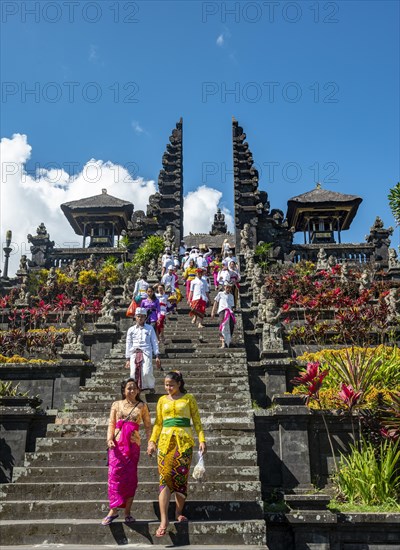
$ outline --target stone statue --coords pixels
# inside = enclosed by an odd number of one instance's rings
[[[347,263],[342,263],[341,265],[340,280],[341,284],[345,284],[348,283],[348,275],[349,275],[348,271],[348,267]]]
[[[134,286],[132,278],[128,276],[125,281],[125,282],[123,286],[123,291],[122,298],[124,302],[130,302],[132,299],[133,290]]]
[[[240,238],[241,236],[240,245],[240,249],[241,253],[245,254],[252,246],[251,238],[250,225],[249,223],[245,223],[243,228],[240,232]]]
[[[87,261],[87,263],[86,265],[88,270],[94,270],[95,268],[96,263],[94,254],[91,254]]]
[[[46,282],[46,287],[50,288],[54,288],[55,284],[56,286],[57,279],[57,275],[54,267],[51,267],[48,273],[47,279]]]
[[[83,352],[84,350],[82,336],[84,325],[84,321],[78,306],[74,305],[71,310],[71,312],[66,322],[69,327],[69,330],[67,334],[67,344],[64,345],[63,351],[68,351]]]
[[[27,273],[28,271],[27,257],[26,255],[22,255],[20,259],[19,268],[19,272],[20,274]]]
[[[20,288],[19,295],[18,293],[18,298],[15,302],[15,305],[22,306],[27,306],[29,305],[30,297],[31,295],[29,291],[27,291],[27,284],[23,283]]]
[[[263,311],[261,317],[263,322],[262,339],[262,351],[275,350],[283,350],[283,342],[280,333],[281,331],[279,317],[280,319],[280,312],[276,306],[274,299],[268,299],[261,307]]]
[[[76,259],[73,259],[71,263],[69,264],[68,269],[68,276],[74,280],[75,281],[79,280],[78,279],[79,272],[80,270],[78,265]]]
[[[388,308],[388,312],[387,319],[389,323],[396,323],[398,319],[399,315],[400,307],[400,299],[397,295],[397,291],[396,288],[390,288],[389,293],[385,296],[384,300]]]
[[[245,256],[246,260],[246,267],[245,269],[246,277],[249,278],[251,277],[255,266],[254,256],[254,252],[253,251],[249,249],[246,254]]]
[[[360,294],[364,291],[369,289],[371,285],[369,274],[366,270],[364,270],[361,275],[360,279],[359,288],[359,292]]]
[[[172,253],[175,249],[175,234],[172,225],[167,225],[166,229],[163,234],[164,244],[165,242],[165,248],[170,248],[170,249]]]
[[[322,270],[327,270],[329,266],[327,258],[327,255],[324,249],[325,248],[320,248],[317,255],[317,262],[316,269],[317,271]]]
[[[400,267],[400,262],[397,258],[397,253],[395,249],[393,248],[389,248],[388,253],[388,268],[391,269],[399,269]]]
[[[266,304],[269,298],[268,297],[268,292],[267,288],[265,284],[264,283],[261,287],[259,297],[260,306],[258,310],[257,323],[261,325],[264,321],[264,307]]]
[[[114,305],[115,301],[111,290],[107,290],[105,295],[102,301],[101,316],[98,323],[115,323],[114,309]]]
[[[337,260],[335,256],[334,255],[330,255],[328,258],[328,265],[331,272],[333,269],[337,264]]]
[[[149,263],[148,270],[148,274],[149,278],[156,277],[157,277],[157,261],[153,258],[152,258]]]
[[[261,267],[260,268],[259,264],[255,264],[253,271],[253,277],[251,285],[253,292],[253,302],[257,304],[259,301],[259,299],[261,287],[264,281],[264,278]]]

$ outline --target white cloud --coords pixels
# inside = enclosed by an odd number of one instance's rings
[[[209,233],[214,220],[214,216],[217,211],[219,203],[222,197],[222,193],[215,189],[203,185],[198,188],[184,197],[184,234],[187,235],[190,233]],[[234,228],[233,217],[229,210],[225,208],[220,209],[225,215],[225,221],[228,226],[228,231],[233,232]]]
[[[75,234],[61,210],[59,205],[65,202],[99,194],[104,187],[110,195],[133,202],[136,210],[146,210],[149,196],[157,191],[154,181],[131,175],[128,168],[106,161],[92,159],[85,164],[77,174],[68,174],[68,167],[63,167],[48,169],[38,169],[33,176],[26,172],[26,163],[30,158],[32,148],[29,144],[26,135],[14,134],[11,139],[3,138],[0,143],[1,172],[0,203],[0,213],[1,269],[4,261],[3,249],[6,230],[11,229],[13,233],[12,241],[13,251],[10,258],[9,274],[14,274],[19,264],[19,259],[22,254],[27,254],[30,259],[30,245],[27,241],[27,234],[36,234],[36,228],[43,220],[52,240],[59,246],[67,246],[67,243],[75,243],[81,247],[82,237]]]
[[[134,129],[135,133],[139,135],[143,133],[148,133],[144,131],[144,130],[140,125],[138,121],[134,120],[133,122],[132,120],[132,128]]]
[[[89,50],[89,58],[88,56],[89,61],[94,62],[98,61],[98,47],[92,44],[91,43]]]
[[[222,34],[220,34],[217,39],[216,42],[217,45],[221,47],[223,46],[224,42],[224,35]]]

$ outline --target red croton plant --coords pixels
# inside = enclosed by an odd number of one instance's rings
[[[286,336],[291,344],[318,344],[334,341],[350,344],[364,344],[371,339],[371,330],[378,334],[377,339],[382,339],[389,324],[388,317],[388,305],[384,299],[389,289],[389,283],[378,279],[374,281],[368,289],[360,289],[361,269],[349,269],[345,279],[341,279],[342,265],[335,265],[330,271],[322,270],[313,273],[304,271],[301,263],[279,275],[272,274],[266,277],[265,284],[268,293],[287,316],[284,320],[286,327]],[[290,324],[296,320],[295,326]],[[330,314],[326,317],[330,309]]]

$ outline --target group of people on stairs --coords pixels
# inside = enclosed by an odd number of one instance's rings
[[[135,315],[137,323],[141,327],[145,325],[145,329],[132,328],[128,331],[129,351],[127,346],[127,359],[130,363],[131,375],[138,382],[140,389],[154,389],[154,383],[151,372],[151,354],[159,355],[157,342],[165,342],[164,332],[167,316],[177,309],[182,296],[179,286],[181,282],[178,271],[181,265],[182,282],[185,286],[187,302],[190,308],[189,314],[192,318],[192,323],[200,329],[204,328],[203,320],[207,313],[207,308],[211,305],[210,290],[213,282],[214,289],[218,291],[210,315],[214,319],[216,311],[219,318],[219,328],[221,347],[230,347],[236,319],[234,313],[238,304],[240,273],[232,250],[228,242],[224,242],[222,253],[214,254],[212,250],[193,247],[190,251],[185,251],[179,260],[171,257],[170,250],[166,248],[161,260],[162,268],[161,280],[152,287],[147,280],[145,270],[141,271],[138,279],[135,284],[132,302],[127,310],[131,315]],[[145,349],[140,345],[140,333],[146,340]],[[139,364],[142,360],[142,376],[143,380],[139,380]],[[138,323],[142,315],[145,315],[145,320]],[[142,349],[142,353],[136,353],[136,348]],[[148,325],[154,329],[155,337],[151,330]]]
[[[124,508],[124,520],[126,524],[134,523],[135,519],[131,514],[132,505],[138,484],[138,465],[140,454],[139,424],[144,425],[148,442],[147,455],[151,457],[157,454],[159,481],[160,524],[155,534],[156,538],[167,535],[168,523],[168,509],[171,497],[174,492],[176,501],[175,518],[177,522],[188,522],[183,513],[187,492],[188,478],[193,454],[194,440],[191,426],[192,422],[198,437],[200,457],[206,453],[206,443],[196,400],[193,395],[187,392],[182,374],[178,371],[172,371],[165,375],[164,383],[166,394],[158,399],[155,422],[152,430],[148,405],[141,400],[139,387],[132,377],[121,383],[121,400],[114,402],[111,407],[107,436],[108,458],[108,489],[110,508],[108,514],[102,521],[102,525],[110,525],[118,516],[118,508]]]

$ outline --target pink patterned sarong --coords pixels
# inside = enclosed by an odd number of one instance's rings
[[[140,446],[136,443],[131,442],[131,434],[139,429],[139,425],[135,422],[125,421],[121,419],[116,424],[116,429],[121,429],[119,440],[115,442],[115,447],[108,450],[109,465],[108,476],[108,489],[110,508],[124,508],[126,504],[126,500],[135,496],[138,483],[137,471],[140,453]]]
[[[231,343],[234,326],[236,323],[236,319],[231,309],[227,308],[220,313],[220,317],[223,317],[221,322],[219,326],[219,330],[222,336],[227,347],[229,347],[230,343]]]

